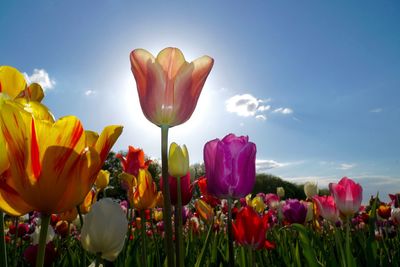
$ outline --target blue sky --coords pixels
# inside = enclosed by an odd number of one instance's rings
[[[136,48],[144,48],[155,54],[167,46],[180,47],[189,62],[205,54],[215,58],[214,67],[207,81],[194,114],[186,124],[171,129],[169,140],[188,145],[192,162],[201,162],[203,145],[206,141],[231,133],[249,136],[257,145],[258,170],[268,172],[296,182],[317,181],[322,188],[346,175],[364,186],[364,201],[378,190],[385,200],[388,192],[400,192],[400,15],[400,3],[396,1],[205,1],[138,1],[2,1],[0,5],[0,64],[17,67],[34,81],[40,81],[46,89],[45,102],[57,117],[72,114],[79,117],[86,128],[99,131],[108,124],[124,124],[124,131],[114,150],[126,149],[128,145],[142,147],[149,156],[160,157],[160,133],[157,127],[146,121],[140,110],[135,82],[130,70],[129,53]]]

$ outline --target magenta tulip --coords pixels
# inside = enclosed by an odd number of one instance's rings
[[[297,199],[288,199],[282,207],[282,212],[285,218],[288,223],[297,223],[302,224],[305,222],[307,214],[307,207]]]
[[[343,177],[338,184],[334,183],[330,183],[329,186],[330,191],[334,198],[336,203],[336,206],[343,215],[347,217],[352,215],[358,211],[361,205],[362,197],[362,188],[360,184],[357,184],[352,180],[346,177]]]
[[[256,164],[255,166],[256,154],[256,145],[248,140],[248,136],[242,136],[238,137],[233,134],[229,134],[221,140],[217,139],[207,142],[204,148],[204,157],[206,176],[208,180],[207,187],[210,194],[220,198],[236,198],[236,199],[244,197],[251,192],[254,186],[255,182]]]
[[[334,198],[331,196],[314,196],[313,199],[314,201],[317,205],[319,214],[325,219],[333,223],[337,223],[339,216],[339,212],[337,208],[336,209],[336,204]]]

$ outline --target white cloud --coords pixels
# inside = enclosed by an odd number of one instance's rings
[[[372,113],[379,113],[383,111],[383,108],[376,108],[369,111]]]
[[[274,110],[273,109],[273,113],[280,113],[285,115],[289,114],[292,114],[293,112],[294,111],[290,108],[285,108],[279,107],[281,108],[278,108]]]
[[[226,100],[226,109],[228,112],[235,113],[239,116],[245,117],[256,116],[256,113],[266,111],[270,109],[270,105],[266,105],[261,104],[268,101],[269,100],[264,100],[258,99],[250,94],[244,94],[240,95],[236,95]]]
[[[343,163],[339,165],[338,169],[343,170],[348,170],[356,166],[355,164]]]
[[[265,115],[256,115],[255,117],[256,119],[264,121],[268,119],[267,118]]]
[[[290,165],[290,163],[281,163],[274,160],[256,160],[256,170],[259,172],[265,172],[268,170],[276,168],[284,167]]]
[[[32,75],[28,75],[27,73],[23,73],[29,84],[32,83],[39,83],[45,92],[47,89],[53,89],[56,83],[54,79],[50,78],[49,74],[48,73],[45,69],[36,69],[36,67],[33,71]]]
[[[84,94],[87,96],[91,96],[97,94],[97,91],[93,90],[89,90],[91,89],[87,90],[86,90]]]

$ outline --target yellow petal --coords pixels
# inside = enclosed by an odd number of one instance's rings
[[[104,162],[106,159],[110,150],[118,138],[121,134],[123,129],[123,127],[118,125],[112,125],[104,128],[104,129],[97,141],[95,147],[96,151],[99,153],[101,161]]]
[[[0,184],[0,209],[4,211],[6,213],[12,216],[20,216],[25,214],[33,210],[33,207],[32,207],[25,202],[15,190],[6,183],[6,181],[2,181]]]
[[[28,99],[26,100],[40,102],[44,97],[44,92],[41,86],[37,83],[32,83],[23,91],[18,95],[18,97],[22,97]]]
[[[6,143],[6,141],[3,134],[2,135],[2,131],[0,131],[0,176],[9,168],[10,164],[8,157]]]
[[[100,170],[100,171],[97,176],[95,183],[97,190],[101,190],[107,187],[109,183],[110,172],[106,170]]]
[[[53,122],[55,121],[54,116],[46,106],[39,102],[34,101],[30,101],[25,98],[19,98],[15,99],[15,102],[20,104],[24,110],[30,113],[34,116],[35,119],[47,120],[48,121]]]
[[[0,66],[0,92],[6,93],[6,94],[12,98],[16,97],[24,90],[26,86],[26,82],[24,77],[16,68],[8,66]]]
[[[85,131],[86,139],[86,146],[94,147],[99,137],[99,134],[96,132],[87,130]]]
[[[187,174],[187,173],[189,169],[189,163],[188,152],[186,147],[184,144],[182,148],[175,143],[170,144],[169,157],[168,165],[169,169],[169,174],[172,176],[177,177],[181,177]]]

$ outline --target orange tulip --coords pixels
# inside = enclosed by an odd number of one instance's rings
[[[200,199],[199,199],[195,201],[195,206],[196,210],[201,218],[205,221],[207,222],[211,222],[214,217],[214,211],[212,207],[204,201]]]
[[[80,205],[80,210],[81,214],[86,214],[89,212],[90,212],[92,205],[96,202],[97,198],[97,195],[96,190],[92,189],[91,189],[86,196],[84,200]]]
[[[0,208],[9,214],[18,215],[34,210],[48,214],[55,213],[61,213],[75,207],[82,202],[92,186],[110,150],[122,131],[122,126],[110,126],[105,128],[92,147],[86,146],[86,136],[81,123],[76,117],[70,116],[65,117],[53,123],[49,121],[36,119],[13,104],[0,101],[0,125],[1,133],[0,138],[7,148],[0,158],[3,158],[1,165],[7,167],[0,177]]]
[[[179,49],[168,47],[163,50],[155,57],[147,51],[143,49],[137,49],[132,51],[130,55],[131,67],[134,76],[136,80],[139,97],[142,110],[147,119],[158,126],[168,126],[172,127],[183,123],[190,118],[196,106],[200,94],[207,77],[213,66],[213,59],[207,56],[201,57],[190,63],[186,62],[183,54]]]
[[[136,188],[134,189],[132,202],[135,209],[140,210],[150,209],[155,207],[157,200],[158,194],[156,186],[152,179],[152,177],[149,171],[145,169],[139,169],[138,175],[137,184]]]

